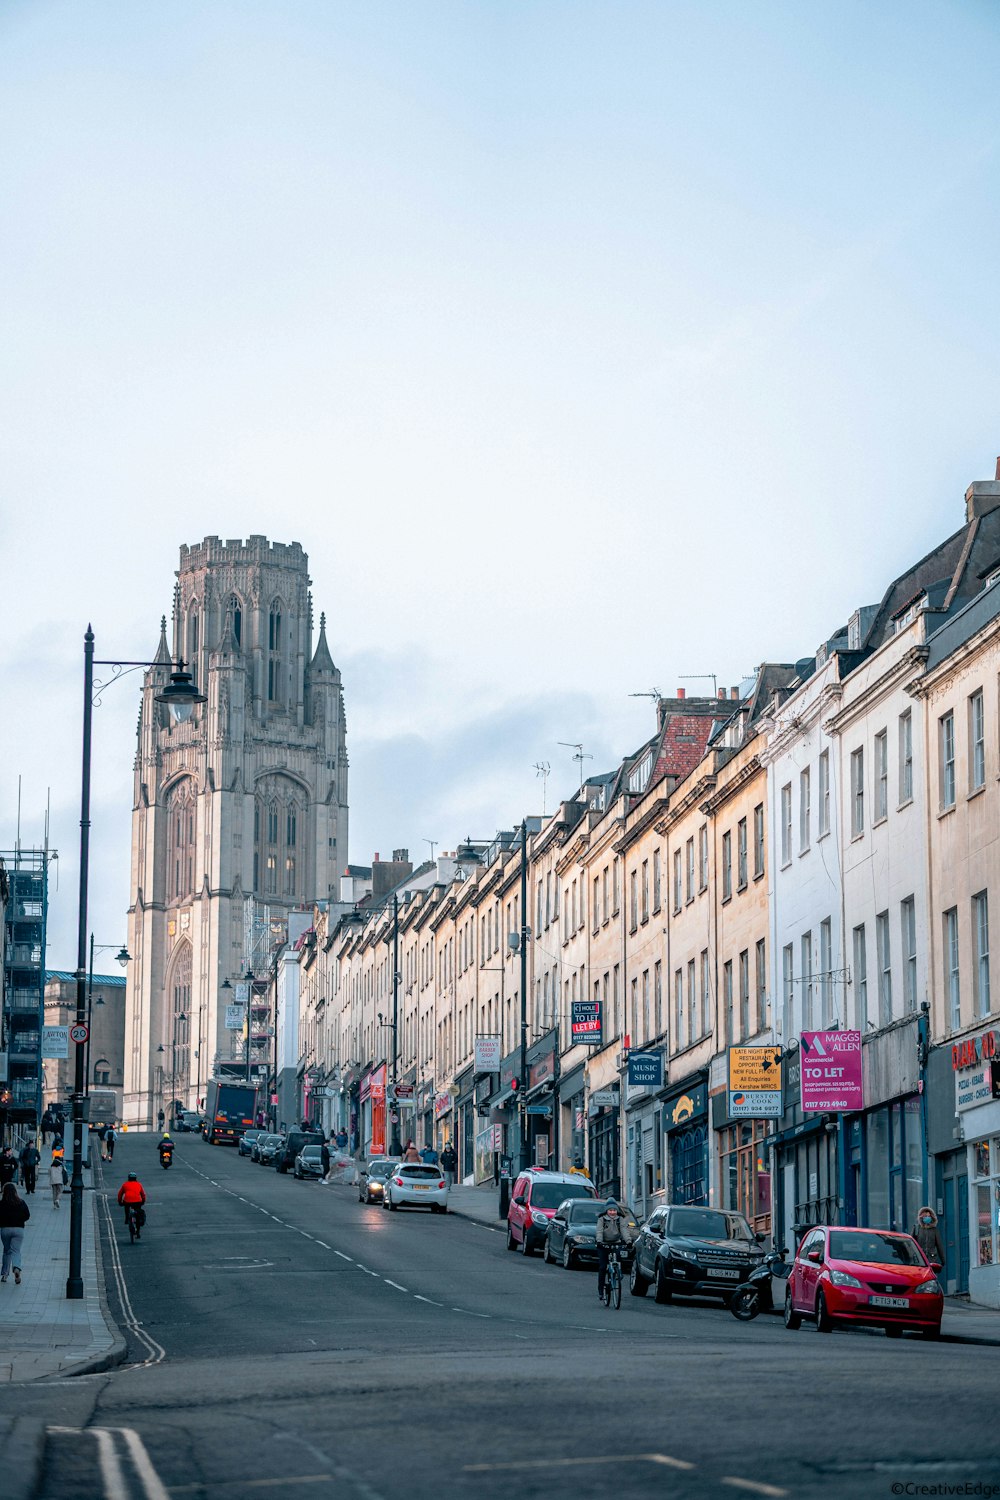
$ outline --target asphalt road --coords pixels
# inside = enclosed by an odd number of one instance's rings
[[[1000,1427],[995,1416],[1000,1350],[849,1332],[821,1336],[807,1326],[793,1335],[771,1316],[745,1326],[710,1304],[663,1307],[625,1295],[619,1313],[598,1304],[593,1272],[568,1272],[508,1253],[502,1233],[460,1218],[361,1206],[353,1189],[298,1182],[192,1137],[181,1137],[172,1170],[161,1171],[150,1136],[122,1138],[108,1185],[105,1253],[113,1310],[129,1336],[129,1361],[116,1371],[51,1387],[42,1500],[165,1500],[166,1495],[202,1500],[362,1500],[529,1497],[725,1496],[866,1497],[929,1493],[909,1486],[980,1484],[1000,1496]],[[113,1193],[127,1170],[139,1170],[149,1194],[148,1225],[140,1243],[130,1246]]]

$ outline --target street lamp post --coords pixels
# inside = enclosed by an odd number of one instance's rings
[[[528,857],[526,820],[522,820],[521,831],[521,874],[520,887],[521,909],[520,938],[520,991],[521,1029],[519,1066],[520,1082],[519,1096],[521,1109],[520,1167],[523,1172],[530,1164],[530,1143],[528,1135],[527,1088],[528,1084],[527,1051],[528,1019],[527,993],[528,979]]]
[[[87,1026],[87,945],[92,724],[94,701],[94,665],[111,666],[120,676],[122,669],[132,670],[160,665],[156,662],[94,661],[94,632],[89,624],[84,639],[84,689],[81,784],[80,855],[76,982],[76,1046],[72,1105],[73,1149],[70,1208],[69,1266],[66,1287],[67,1300],[82,1300],[84,1296],[82,1269],[83,1190],[83,1130],[86,1112],[85,1042],[89,1033]],[[184,722],[190,715],[195,704],[207,701],[205,695],[197,692],[190,674],[185,671],[183,661],[179,661],[168,686],[154,696],[156,701],[168,704],[176,723]]]
[[[399,980],[398,953],[399,915],[398,894],[393,892],[393,926],[392,955],[393,975],[392,1070],[392,1103],[389,1110],[391,1129],[390,1155],[398,1157],[402,1155],[402,1145],[400,1131],[400,1108],[396,1092],[398,1083],[398,1010]]]
[[[254,977],[251,969],[248,965],[244,978],[247,988],[247,1018],[246,1063],[246,1082],[251,1084],[251,1012]]]

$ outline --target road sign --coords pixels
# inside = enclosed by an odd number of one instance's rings
[[[88,1028],[85,1024],[79,1023],[74,1025],[70,1028],[69,1035],[71,1040],[78,1045],[85,1043],[89,1034]]]

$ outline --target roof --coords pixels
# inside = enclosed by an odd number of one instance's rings
[[[125,987],[127,981],[125,975],[99,975],[95,973],[93,977],[93,985],[100,987]],[[75,983],[77,977],[75,972],[67,971],[45,970],[45,982],[52,980],[67,983]]]

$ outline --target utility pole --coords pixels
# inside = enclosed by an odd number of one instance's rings
[[[399,909],[398,894],[394,892],[393,897],[392,983],[393,1007],[392,1038],[391,1102],[389,1108],[391,1127],[390,1155],[399,1157],[402,1153],[402,1146],[399,1127],[400,1110],[396,1091],[398,1080],[398,1009],[399,987],[398,948],[398,915]]]
[[[520,1168],[524,1171],[530,1164],[530,1143],[528,1133],[527,1087],[528,1079],[527,1056],[528,1010],[527,1004],[528,964],[527,948],[528,940],[528,857],[526,820],[522,820],[521,831],[521,856],[522,860],[520,889],[521,911],[520,936],[520,999],[521,1021],[520,1058],[520,1084],[519,1095],[521,1112]]]

